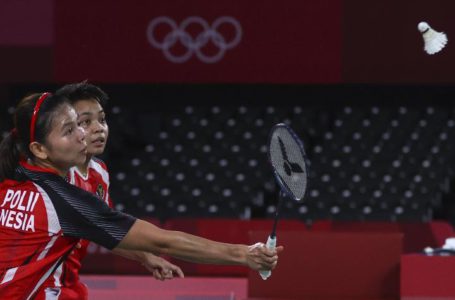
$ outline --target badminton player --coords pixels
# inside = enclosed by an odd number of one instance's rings
[[[32,299],[38,290],[47,279],[67,258],[81,239],[89,240],[109,249],[124,249],[150,252],[156,255],[166,254],[181,259],[201,263],[246,265],[254,270],[269,270],[275,268],[282,246],[272,251],[260,244],[250,246],[217,242],[181,232],[164,230],[149,223],[131,216],[111,209],[104,201],[100,201],[95,195],[68,183],[65,179],[70,168],[84,163],[87,155],[87,146],[84,130],[78,126],[76,112],[65,98],[47,93],[30,95],[21,101],[16,108],[14,116],[14,129],[5,137],[0,146],[0,299]]]
[[[78,123],[85,131],[85,138],[87,145],[87,157],[83,164],[71,168],[68,174],[68,182],[98,196],[99,200],[103,201],[112,208],[113,204],[109,195],[109,175],[105,163],[96,157],[104,152],[109,132],[104,109],[109,96],[98,87],[86,82],[65,85],[55,93],[69,99],[78,116]],[[88,299],[88,291],[86,286],[80,281],[79,274],[81,267],[82,259],[86,256],[88,247],[90,242],[86,240],[81,240],[77,247],[71,252],[67,258],[46,281],[37,293],[36,300],[48,299],[52,296],[61,299]],[[114,253],[139,262],[151,272],[155,278],[160,280],[171,279],[175,276],[183,277],[183,273],[180,268],[159,257],[147,252],[131,251],[120,249],[113,249]]]

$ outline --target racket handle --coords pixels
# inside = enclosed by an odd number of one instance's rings
[[[267,241],[266,246],[267,248],[272,250],[275,249],[276,245],[276,236],[272,238],[273,237],[269,236]],[[264,271],[259,271],[259,273],[261,276],[263,280],[267,280],[271,275],[271,271],[270,270],[266,271],[262,270]]]

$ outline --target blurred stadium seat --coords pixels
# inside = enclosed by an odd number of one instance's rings
[[[334,109],[311,106],[228,106],[214,105],[210,107],[188,106],[177,107],[173,112],[161,112],[159,120],[146,115],[143,122],[138,122],[134,131],[147,133],[136,136],[136,145],[146,145],[123,155],[123,160],[111,160],[109,164],[113,175],[113,197],[125,210],[135,214],[154,213],[145,207],[161,208],[160,218],[189,216],[247,218],[254,217],[273,217],[277,191],[266,156],[266,146],[269,130],[273,124],[284,121],[290,124],[302,137],[312,164],[308,194],[301,204],[288,202],[283,208],[283,217],[311,222],[320,219],[345,220],[430,221],[433,217],[433,211],[440,208],[442,196],[450,191],[449,185],[453,170],[449,163],[453,161],[454,120],[445,108],[434,107],[386,106],[361,107],[345,106]],[[110,118],[113,127],[118,127],[116,118]],[[128,174],[117,183],[118,178],[115,174]],[[153,123],[146,125],[151,117]]]
[[[248,219],[273,217],[278,193],[267,158],[267,141],[270,128],[277,122],[287,122],[302,137],[311,162],[309,186],[306,197],[300,203],[286,202],[281,212],[284,218],[301,220],[309,224],[322,219],[346,221],[411,221],[426,222],[434,219],[434,212],[443,210],[443,198],[452,193],[451,183],[454,175],[453,163],[455,156],[455,111],[447,106],[421,103],[415,105],[386,102],[382,105],[343,101],[338,105],[310,101],[304,103],[291,101],[278,105],[275,100],[259,105],[257,101],[250,104],[224,101],[189,105],[185,103],[156,106],[136,106],[124,101],[113,100],[109,108],[109,121],[112,136],[105,156],[111,172],[111,193],[117,208],[137,216],[158,218],[162,221],[173,218],[191,217]],[[3,137],[11,127],[11,103],[2,101],[0,129]]]

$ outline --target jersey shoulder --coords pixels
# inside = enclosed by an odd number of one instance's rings
[[[97,158],[92,158],[89,164],[89,172],[90,176],[88,177],[93,177],[93,179],[98,178],[97,180],[103,180],[101,181],[109,187],[110,183],[109,173],[107,169],[106,164],[101,160]]]
[[[90,162],[91,165],[94,166],[98,165],[99,166],[107,172],[108,172],[108,170],[107,166],[105,162],[99,158],[95,157],[93,157]]]

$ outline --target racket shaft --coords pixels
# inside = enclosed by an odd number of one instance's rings
[[[267,241],[266,246],[267,248],[272,250],[276,248],[276,235],[275,237],[269,236]],[[267,278],[271,276],[271,272],[270,270],[268,271],[259,271],[259,273],[261,276],[263,280],[269,279]]]

